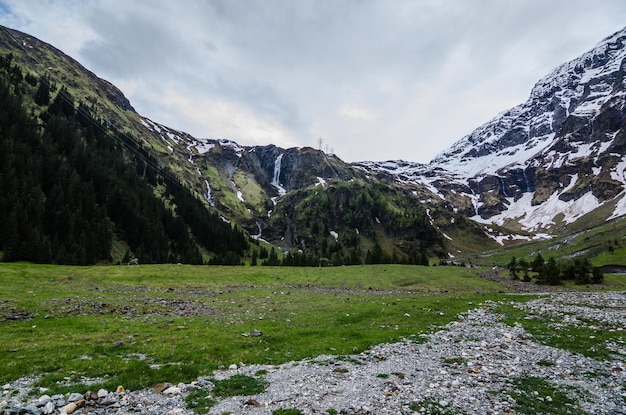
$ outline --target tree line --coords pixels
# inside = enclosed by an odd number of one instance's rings
[[[536,283],[547,285],[558,285],[567,280],[572,281],[576,284],[598,284],[603,282],[604,277],[599,268],[592,266],[587,258],[582,258],[578,257],[570,259],[563,258],[557,261],[551,256],[547,261],[539,254],[531,261],[513,256],[507,266],[511,278],[530,282],[534,279]]]

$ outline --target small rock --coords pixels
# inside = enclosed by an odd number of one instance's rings
[[[84,397],[82,394],[78,393],[71,393],[67,399],[68,402],[73,402],[78,401],[84,398]]]
[[[42,412],[35,404],[31,403],[32,404],[28,404],[22,408],[22,411],[28,414],[36,415],[40,415],[43,413]]]
[[[108,391],[104,389],[99,389],[97,393],[98,398],[106,397],[108,395]]]
[[[44,406],[50,402],[51,401],[51,397],[48,395],[42,395],[42,396],[38,398],[36,403],[38,407],[39,406]]]
[[[229,370],[237,370],[238,366],[236,364],[232,364],[229,366]]]
[[[53,413],[55,411],[56,407],[54,403],[55,402],[50,401],[49,402],[45,404],[45,405],[42,409],[43,414],[44,414],[48,415]]]
[[[78,409],[78,405],[74,402],[72,402],[68,404],[61,410],[61,414],[71,414],[74,412]]]
[[[175,386],[170,386],[170,387],[162,391],[164,392],[161,392],[165,395],[169,395],[169,396],[182,394],[181,393],[181,389]]]
[[[260,407],[260,403],[257,400],[253,399],[249,399],[244,402],[244,405],[247,405],[256,407]]]
[[[94,401],[98,399],[98,395],[97,392],[91,391],[87,391],[84,396],[85,398],[85,399]]]
[[[152,389],[157,393],[161,393],[168,388],[172,386],[170,383],[164,382],[166,383],[159,383],[155,385],[154,385]]]

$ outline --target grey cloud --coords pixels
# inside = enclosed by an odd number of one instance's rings
[[[499,0],[339,0],[186,0],[182,2],[147,0],[109,0],[105,2],[76,2],[72,0],[30,0],[29,7],[21,0],[3,0],[15,14],[0,16],[3,22],[11,22],[54,45],[80,45],[77,58],[95,72],[113,82],[134,85],[131,99],[140,112],[161,113],[155,97],[166,96],[171,88],[189,101],[224,102],[279,125],[310,145],[311,135],[324,134],[336,149],[349,149],[346,159],[406,158],[423,162],[499,112],[525,100],[534,82],[558,65],[587,50],[626,22],[626,3],[621,0],[571,0],[506,2]],[[71,23],[71,28],[92,35],[74,42],[65,42],[74,32],[61,33],[50,24],[51,16]],[[340,116],[344,114],[372,114],[367,120]],[[172,119],[186,117],[168,106]]]

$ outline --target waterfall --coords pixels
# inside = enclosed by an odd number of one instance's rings
[[[479,216],[479,214],[480,194],[477,195],[468,180],[468,186],[472,194],[470,197],[471,202],[474,208],[475,214],[475,216]]]
[[[504,196],[508,198],[509,197],[506,191],[505,182],[504,184],[504,179],[501,177],[499,177],[501,189]]]
[[[205,184],[207,188],[207,190],[205,194],[204,195],[205,199],[212,205],[214,205],[214,203],[212,200],[211,189],[208,180],[205,180]]]
[[[262,234],[262,230],[261,225],[257,220],[256,224],[258,229],[258,234],[256,235],[251,235],[252,238],[257,240],[261,238]]]
[[[526,167],[524,170],[523,168],[523,175],[525,182],[526,188],[526,192],[530,192],[532,191],[529,183],[526,171]]]
[[[275,161],[274,168],[273,177],[271,183],[278,191],[280,196],[282,196],[286,194],[286,189],[283,188],[280,183],[280,177],[282,157],[283,157],[284,153],[280,153],[282,154],[279,154]]]

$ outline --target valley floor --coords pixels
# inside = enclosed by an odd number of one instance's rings
[[[213,382],[229,378],[236,374],[261,378],[269,384],[265,392],[249,396],[236,396],[223,399],[210,409],[209,414],[271,414],[287,408],[297,409],[304,414],[532,414],[626,414],[626,340],[624,324],[626,320],[626,293],[557,292],[525,302],[498,303],[488,302],[460,315],[457,320],[431,334],[408,339],[399,343],[379,345],[363,353],[349,356],[319,356],[313,359],[277,365],[241,365],[214,372]],[[194,413],[185,406],[184,396],[199,388],[211,389],[212,383],[205,378],[191,384],[174,387],[167,392],[150,390],[106,394],[86,403],[82,413],[105,414],[149,413],[174,415]],[[4,386],[2,400],[7,408],[27,405],[15,401],[23,398],[31,381],[23,379]],[[564,337],[578,335],[560,347],[546,345],[559,341],[553,333],[562,333]],[[571,350],[590,339],[590,346],[576,351]],[[30,404],[33,415],[40,399]],[[544,324],[544,332],[537,331],[535,324]]]

